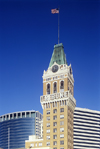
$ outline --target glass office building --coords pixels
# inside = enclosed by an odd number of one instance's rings
[[[9,148],[12,149],[25,148],[25,140],[28,140],[30,134],[31,135],[38,135],[36,136],[41,137],[41,121],[43,117],[42,118],[42,114],[37,111],[23,111],[21,112],[17,112],[4,115],[0,116],[0,148],[7,149]]]

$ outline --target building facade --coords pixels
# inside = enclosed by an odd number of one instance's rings
[[[74,115],[74,149],[85,149],[89,148],[92,149],[100,149],[100,111],[96,111],[82,108],[75,108]]]
[[[21,112],[16,112],[8,114],[7,114],[0,116],[0,147],[4,149],[12,149],[25,148],[25,139],[26,141],[29,137],[29,135],[35,135],[39,137],[41,137],[41,121],[43,117],[42,118],[42,114],[37,111],[23,111]]]
[[[76,101],[73,96],[74,96],[74,80],[71,65],[68,66],[65,55],[64,50],[63,44],[62,43],[54,46],[54,49],[49,66],[49,67],[46,72],[44,69],[43,78],[43,96],[40,97],[40,101],[43,109],[43,139],[40,140],[37,138],[30,136],[29,140],[26,140],[26,148],[28,149],[29,147],[36,148],[45,148],[49,147],[53,149],[73,149],[73,115],[76,104]]]

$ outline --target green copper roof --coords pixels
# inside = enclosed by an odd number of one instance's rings
[[[66,57],[64,52],[64,48],[62,43],[54,45],[54,49],[50,62],[49,67],[51,67],[54,63],[55,62],[60,65],[63,64],[67,64]]]

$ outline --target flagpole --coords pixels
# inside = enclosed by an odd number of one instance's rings
[[[58,45],[59,43],[59,12],[58,14]],[[58,9],[59,11],[59,6]]]

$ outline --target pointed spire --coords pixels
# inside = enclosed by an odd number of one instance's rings
[[[63,64],[67,64],[66,57],[64,52],[64,48],[62,43],[59,44],[55,45],[54,44],[54,49],[50,62],[49,67],[51,67],[54,63],[55,62],[60,65]]]

